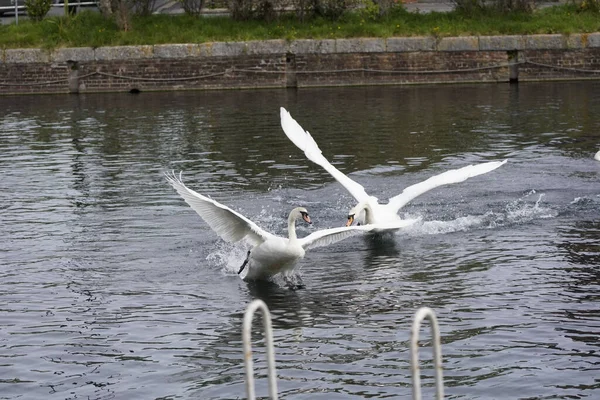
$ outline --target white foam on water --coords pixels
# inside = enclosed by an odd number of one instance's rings
[[[545,194],[539,194],[536,199],[531,197],[537,194],[534,189],[520,198],[506,205],[503,211],[489,211],[481,215],[471,215],[463,216],[450,220],[427,220],[427,215],[419,215],[403,216],[406,218],[422,218],[422,222],[409,227],[401,231],[411,235],[417,236],[426,235],[431,235],[464,231],[475,229],[490,229],[517,224],[523,224],[538,219],[544,219],[556,217],[558,212],[549,207],[544,206],[542,201]]]
[[[581,206],[591,205],[595,203],[600,200],[600,195],[597,195],[593,197],[586,196],[576,197],[568,204],[573,205],[583,205]]]

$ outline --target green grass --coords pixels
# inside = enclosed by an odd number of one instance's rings
[[[105,46],[178,43],[200,43],[216,41],[234,41],[276,39],[294,39],[309,38],[318,39],[337,38],[433,35],[438,37],[472,35],[523,34],[550,33],[586,33],[600,31],[600,15],[592,12],[581,12],[573,5],[562,5],[540,10],[532,14],[517,14],[481,13],[472,17],[457,12],[424,14],[410,13],[402,9],[397,9],[387,18],[374,20],[366,13],[352,13],[335,22],[319,18],[301,22],[291,16],[284,16],[270,23],[259,21],[236,22],[227,17],[208,17],[196,18],[184,15],[157,15],[133,18],[131,30],[127,32],[119,31],[116,25],[95,12],[86,11],[71,17],[49,17],[38,23],[23,20],[17,25],[0,25],[0,48],[47,48],[92,46],[96,47]]]

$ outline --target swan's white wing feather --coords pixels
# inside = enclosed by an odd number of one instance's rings
[[[298,239],[301,245],[305,249],[326,246],[330,245],[354,235],[361,233],[368,232],[376,228],[372,225],[363,225],[361,226],[340,227],[321,230],[312,233],[304,238]]]
[[[322,154],[321,150],[310,134],[306,131],[292,118],[290,114],[285,108],[280,107],[281,125],[286,135],[299,149],[303,151],[306,157],[310,160],[323,168],[333,176],[339,183],[343,185],[354,198],[359,202],[366,200],[370,197],[365,191],[364,187],[351,179],[332,165]]]
[[[422,182],[408,187],[400,194],[389,199],[388,207],[396,212],[413,199],[422,194],[430,190],[440,186],[465,181],[466,179],[492,171],[506,163],[507,160],[483,163],[475,165],[471,165],[458,169],[450,170],[430,178]]]
[[[245,239],[250,243],[255,246],[274,236],[274,235],[262,229],[249,219],[225,206],[186,187],[182,180],[173,173],[169,174],[165,173],[166,178],[173,187],[183,198],[193,210],[197,212],[204,221],[224,240],[230,242],[235,242]]]

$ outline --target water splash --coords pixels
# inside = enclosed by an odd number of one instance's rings
[[[225,275],[236,275],[247,255],[248,248],[250,247],[242,243],[232,244],[219,240],[213,245],[213,249],[209,253],[206,258],[210,265],[212,267],[220,269]]]
[[[539,195],[537,199],[533,204],[527,200],[529,197],[538,193],[534,190],[531,190],[522,197],[511,203],[506,207],[506,221],[509,223],[522,223],[530,221],[537,218],[554,218],[558,213],[554,210],[548,207],[542,206],[543,193]]]
[[[460,217],[450,221],[443,221],[439,220],[429,221],[425,221],[421,224],[416,223],[413,229],[409,228],[409,233],[420,235],[431,235],[461,231],[466,231],[473,228],[477,228],[482,226],[486,216],[470,216]]]
[[[481,215],[469,215],[456,218],[452,220],[435,220],[427,221],[427,216],[419,216],[411,215],[403,218],[410,218],[421,217],[424,222],[420,224],[418,223],[410,227],[405,230],[408,234],[417,236],[424,235],[431,235],[464,231],[475,229],[491,229],[518,224],[524,224],[537,219],[542,219],[553,218],[559,215],[557,211],[543,204],[544,194],[539,194],[537,198],[532,201],[531,197],[537,194],[535,190],[531,190],[518,199],[507,204],[502,211],[489,211]]]
[[[592,205],[600,201],[600,195],[596,195],[594,199],[594,197],[585,196],[579,197],[575,197],[574,200],[569,203],[570,205],[585,206]]]

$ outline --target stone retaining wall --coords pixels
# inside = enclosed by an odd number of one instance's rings
[[[307,40],[277,40],[261,41],[90,48],[64,48],[49,52],[39,49],[16,49],[0,50],[0,94],[35,93],[76,93],[112,91],[179,90],[237,88],[256,88],[355,85],[523,81],[575,79],[599,79],[600,73],[600,33],[566,35],[480,36],[439,38],[425,37]]]

